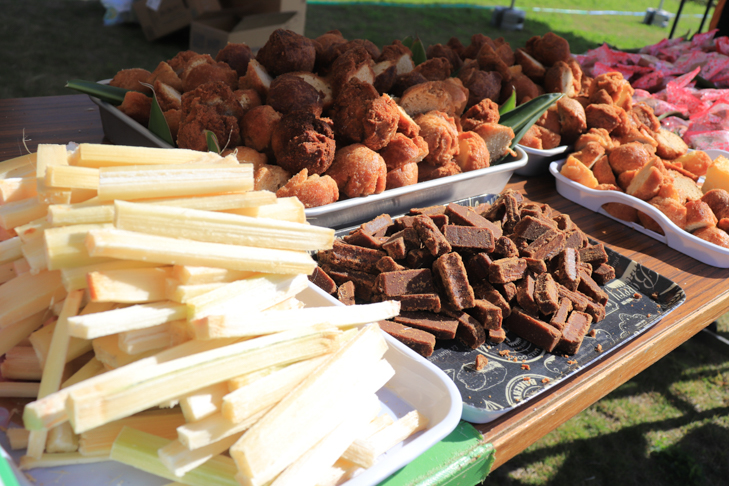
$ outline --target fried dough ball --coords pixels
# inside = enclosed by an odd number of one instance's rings
[[[647,149],[644,144],[637,142],[632,142],[620,146],[611,150],[609,157],[609,161],[612,168],[617,174],[630,170],[637,170],[641,168],[651,160],[653,156]],[[588,145],[597,142],[588,142]]]
[[[293,73],[285,73],[273,79],[270,86],[267,97],[267,104],[271,106],[277,111],[283,114],[302,110],[309,111],[318,116],[322,114],[323,108],[323,98],[317,90],[303,79]]]
[[[546,66],[551,66],[560,61],[568,61],[571,57],[570,48],[567,40],[551,32],[547,32],[543,37],[535,36],[529,39],[525,46],[525,51],[531,55],[535,59]]]
[[[252,108],[245,114],[240,123],[244,143],[248,147],[260,152],[269,152],[271,149],[271,138],[274,128],[281,118],[281,114],[277,112],[269,105],[263,105]]]
[[[541,138],[539,128],[543,128],[536,125],[532,125],[522,137],[519,143],[520,145],[536,149],[542,150],[543,146]]]
[[[183,92],[188,92],[204,84],[217,81],[225,83],[233,90],[238,89],[238,74],[227,64],[223,62],[215,62],[210,55],[204,54],[190,60],[180,76],[183,87]]]
[[[497,161],[510,152],[510,145],[515,136],[513,128],[495,123],[482,123],[473,129],[485,142],[488,148],[491,161]]]
[[[687,211],[686,207],[674,199],[668,198],[662,198],[656,197],[646,201],[650,204],[658,209],[664,214],[675,224],[682,230],[686,230],[686,221]],[[657,222],[644,213],[639,212],[638,215],[641,222],[645,227],[660,234],[664,234],[663,230]]]
[[[421,148],[415,140],[408,137],[402,133],[395,133],[389,143],[382,149],[379,152],[386,164],[388,171],[397,169],[407,164],[416,163],[420,162],[427,154],[427,144],[425,144],[426,148],[426,153],[422,152]],[[420,140],[424,143],[422,137],[417,136]]]
[[[373,150],[379,150],[386,146],[397,130],[400,114],[396,103],[387,94],[379,95],[373,85],[352,78],[341,90],[332,109],[332,115],[338,136],[341,136],[352,142],[361,142]]]
[[[386,189],[392,189],[415,184],[418,182],[419,164],[415,162],[411,162],[400,166],[396,169],[391,170],[387,172],[386,181]]]
[[[586,130],[589,125],[585,110],[580,103],[573,99],[568,97],[562,97],[557,102],[557,110],[560,122],[560,132],[563,142],[567,144],[571,144]]]
[[[174,71],[179,76],[182,72],[190,60],[199,55],[198,53],[190,50],[178,52],[175,56],[167,61],[167,62]]]
[[[504,81],[507,82],[512,78],[512,72],[496,51],[490,44],[486,43],[481,48],[478,53],[477,58],[479,68],[485,71],[495,71],[499,73]]]
[[[119,106],[118,109],[123,113],[144,126],[148,126],[152,103],[152,98],[138,91],[129,91],[125,93],[123,101]]]
[[[418,167],[418,181],[420,182],[437,179],[448,176],[460,174],[461,172],[460,166],[455,161],[451,161],[441,166],[434,166],[425,162],[420,163]]]
[[[563,93],[570,97],[574,97],[577,93],[573,72],[569,65],[563,61],[557,61],[555,64],[546,70],[544,78],[544,88],[547,93]]]
[[[335,153],[335,142],[330,120],[319,117],[310,112],[300,111],[282,115],[281,119],[274,127],[271,139],[271,144],[274,155],[278,164],[290,172],[297,173],[306,168],[309,174],[322,174],[331,166]]]
[[[154,90],[160,109],[164,112],[173,109],[179,110],[181,107],[181,93],[171,86],[158,80],[154,84]]]
[[[704,194],[701,198],[702,201],[708,204],[718,219],[722,219],[729,218],[729,192],[723,189],[712,189]]]
[[[374,72],[373,70],[374,62],[368,51],[363,47],[356,47],[346,51],[336,58],[332,64],[330,76],[332,88],[336,97],[341,89],[353,78],[370,84],[374,84]]]
[[[670,131],[662,128],[655,132],[655,139],[658,144],[656,150],[656,154],[663,159],[672,160],[677,158],[687,153],[688,147],[681,137]]]
[[[654,157],[638,171],[632,178],[626,189],[626,193],[643,200],[647,201],[655,197],[661,189],[661,185],[665,182],[666,170],[660,158]]]
[[[457,37],[451,37],[445,45],[449,47],[455,51],[461,59],[464,59],[464,52],[466,48]]]
[[[434,111],[439,111],[444,112],[450,115],[461,114],[457,110],[464,108],[467,97],[460,87],[460,93],[464,97],[459,99],[459,104],[454,99],[452,93],[459,94],[455,91],[459,88],[448,81],[429,81],[408,88],[403,94],[399,101],[399,105],[411,116]]]
[[[604,154],[595,161],[591,169],[599,184],[610,184],[616,186],[618,184],[611,166],[610,165],[608,156]]]
[[[466,78],[460,78],[464,86],[469,92],[467,107],[473,106],[485,99],[489,99],[496,102],[500,96],[502,81],[502,77],[498,72],[492,71],[489,72],[476,69]]]
[[[400,97],[411,87],[428,82],[428,80],[418,71],[413,70],[403,74],[397,75],[389,90],[395,97]]]
[[[336,183],[340,192],[349,197],[360,197],[383,192],[386,187],[387,168],[384,160],[380,155],[362,144],[353,144],[337,150],[332,164],[327,173]]]
[[[518,106],[544,93],[544,89],[540,86],[536,84],[528,77],[521,73],[517,73],[512,76],[510,83],[516,92],[516,102]],[[509,89],[509,97],[511,92]]]
[[[476,59],[480,50],[484,44],[488,44],[495,50],[496,47],[492,40],[489,37],[479,33],[478,33],[471,36],[470,43],[463,51],[461,57],[464,59]]]
[[[255,107],[262,105],[261,99],[259,95],[256,90],[250,89],[240,89],[233,92],[236,99],[239,103],[243,109],[244,113],[246,113]]]
[[[167,62],[161,61],[148,78],[146,83],[154,86],[157,81],[159,81],[174,88],[178,92],[182,92],[182,82],[178,75]]]
[[[169,109],[171,110],[164,111],[163,114],[166,122],[170,130],[172,140],[176,140],[178,135],[181,116],[181,109]]]
[[[584,109],[588,128],[603,128],[611,133],[615,130],[622,124],[627,122],[627,115],[623,109],[616,105],[600,104],[591,104]]]
[[[347,39],[345,39],[339,30],[331,30],[314,39],[314,44],[316,52],[316,59],[315,66],[317,71],[322,72],[327,72],[332,63],[341,52],[336,47],[347,43]]]
[[[189,112],[193,106],[199,104],[211,107],[220,115],[231,116],[240,121],[244,114],[244,111],[230,87],[226,83],[218,81],[203,84],[192,90],[184,93],[181,97],[181,107],[183,114],[183,118],[187,118]]]
[[[415,67],[414,70],[423,75],[424,78],[429,81],[442,81],[446,79],[450,76],[452,69],[451,64],[447,58],[441,57],[438,57],[429,59]]]
[[[345,43],[347,44],[337,46],[337,50],[342,54],[349,50],[357,48],[364,48],[368,53],[373,60],[377,59],[381,56],[381,52],[379,48],[372,41],[365,39],[354,39]]]
[[[420,131],[420,127],[415,122],[405,111],[400,105],[397,105],[399,115],[397,131],[398,133],[402,133],[409,138],[413,138],[419,135]]]
[[[500,37],[492,40],[495,46],[495,50],[507,66],[513,66],[515,63],[515,55],[510,45],[503,37]]]
[[[231,43],[229,41],[223,49],[219,50],[215,58],[216,62],[224,62],[230,66],[236,72],[239,77],[245,75],[247,71],[247,67],[250,60],[253,55],[249,46],[244,43]]]
[[[519,48],[514,53],[514,59],[516,64],[522,66],[522,73],[536,83],[541,84],[543,83],[546,70],[543,64],[538,61],[531,56],[523,49]]]
[[[596,92],[603,89],[612,97],[613,103],[628,111],[632,108],[632,98],[634,90],[628,81],[624,79],[623,75],[618,72],[609,72],[598,75],[591,82],[587,93],[590,98]]]
[[[254,173],[261,167],[267,164],[267,156],[263,153],[257,151],[251,148],[244,146],[238,146],[234,148],[224,150],[221,155],[224,157],[231,154],[234,154],[239,163],[244,164],[248,163],[253,165]]]
[[[291,177],[290,173],[278,165],[272,165],[264,164],[256,169],[254,172],[254,190],[259,191],[266,190],[275,193],[288,182]]]
[[[252,89],[256,91],[261,99],[262,102],[265,102],[272,79],[264,67],[256,59],[251,59],[248,64],[246,74],[238,79],[238,89]]]
[[[459,151],[454,160],[458,165],[462,172],[466,172],[489,167],[490,163],[490,157],[487,145],[479,135],[471,131],[463,132],[458,135]]]
[[[607,150],[611,149],[614,145],[609,133],[607,130],[598,128],[591,128],[577,139],[574,145],[574,149],[578,151],[585,147],[587,143],[594,141],[599,143]]]
[[[704,176],[713,162],[706,152],[699,150],[688,152],[687,153],[673,160],[672,162],[679,165],[684,169],[696,176]]]
[[[589,98],[589,104],[614,104],[612,98],[605,89],[601,89],[594,92]]]
[[[701,229],[694,232],[693,235],[698,237],[704,240],[724,248],[729,248],[729,234],[716,227],[708,227]]]
[[[692,200],[686,202],[685,206],[687,211],[685,231],[693,232],[702,228],[716,226],[718,222],[718,220],[711,209],[708,204],[700,200]]]
[[[305,71],[313,71],[316,59],[316,49],[313,41],[304,36],[289,30],[281,29],[276,29],[256,55],[256,59],[263,65],[271,76],[275,77],[288,72]]]
[[[307,169],[303,169],[295,175],[283,186],[275,192],[277,197],[297,197],[307,209],[308,208],[323,206],[335,202],[339,199],[339,191],[336,182],[328,175],[320,176],[316,174],[309,176]]]
[[[197,103],[193,105],[188,112],[183,109],[177,139],[178,148],[185,148],[204,152],[208,151],[207,139],[204,132],[208,130],[214,133],[220,146],[235,146],[240,144],[240,132],[238,121],[234,116],[222,115],[212,106]]]
[[[637,119],[642,123],[650,130],[654,132],[661,128],[660,122],[655,115],[653,109],[644,102],[638,102],[632,106],[631,110]]]
[[[561,134],[561,126],[559,118],[558,109],[557,105],[555,104],[545,111],[535,123],[537,125],[545,128],[548,130],[557,134]]]
[[[606,203],[601,206],[608,214],[620,220],[633,223],[638,223],[638,211],[634,208],[625,204],[619,203]],[[609,183],[602,183],[595,188],[601,190],[608,190],[621,191],[621,189],[613,184]]]
[[[458,70],[462,66],[463,62],[458,53],[450,46],[437,43],[439,44],[429,45],[426,51],[426,56],[428,59],[439,58],[446,58],[449,62],[453,70]]]
[[[458,154],[459,147],[458,142],[458,132],[454,118],[443,112],[434,110],[427,113],[421,114],[415,117],[414,120],[420,127],[420,134],[427,143],[429,152],[423,161],[432,165],[437,166],[443,165],[451,161],[454,156]]]
[[[605,149],[599,143],[595,142],[590,142],[580,151],[573,153],[573,156],[582,162],[586,166],[591,169],[593,165],[601,156],[605,155]]]
[[[151,89],[140,83],[147,83],[151,74],[148,70],[140,68],[131,68],[118,71],[113,78],[109,81],[109,85],[120,88],[139,92],[147,94],[151,94]]]

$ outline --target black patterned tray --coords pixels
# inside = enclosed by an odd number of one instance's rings
[[[486,423],[515,408],[521,406],[559,382],[577,373],[581,369],[608,356],[623,345],[650,328],[685,301],[686,295],[677,284],[642,265],[606,247],[610,265],[615,268],[616,278],[602,287],[609,295],[605,319],[592,325],[595,335],[586,337],[578,353],[571,356],[550,353],[507,331],[505,341],[497,345],[487,343],[473,351],[456,341],[440,341],[428,360],[445,372],[457,385],[463,400],[463,420],[475,423]],[[455,201],[459,204],[471,206],[493,201],[498,195],[484,195]],[[479,371],[475,370],[475,359],[480,353],[488,358],[488,365]],[[338,236],[347,235],[353,228],[336,232]]]

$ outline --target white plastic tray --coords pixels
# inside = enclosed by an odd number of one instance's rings
[[[703,263],[720,268],[729,268],[729,250],[701,239],[681,229],[659,210],[646,202],[622,192],[617,191],[595,190],[571,180],[560,174],[561,168],[566,159],[550,163],[550,171],[556,180],[556,189],[560,195],[591,210],[604,215],[633,229],[649,236]],[[607,213],[601,206],[607,203],[621,203],[632,207],[646,214],[656,221],[664,231],[665,236],[645,228],[641,224],[627,222],[616,218]],[[713,159],[720,155],[729,155],[727,152],[718,150],[706,150],[707,154]]]
[[[515,173],[518,175],[532,177],[549,173],[549,164],[556,159],[559,159],[566,152],[573,147],[569,145],[562,145],[549,150],[532,148],[521,145],[517,146],[524,150],[528,157],[528,163],[523,167],[516,170]]]
[[[516,146],[517,157],[509,157],[503,162],[494,166],[385,191],[379,194],[339,201],[325,206],[305,210],[307,221],[312,224],[336,229],[362,223],[382,214],[403,214],[413,208],[441,204],[460,199],[487,193],[500,193],[506,185],[514,172],[527,164],[528,160],[527,154],[521,147]]]
[[[346,486],[361,486],[377,484],[410,462],[442,439],[454,429],[461,418],[462,406],[460,393],[453,382],[435,366],[385,333],[389,348],[384,356],[396,371],[395,376],[378,393],[383,409],[394,418],[398,418],[416,408],[428,418],[429,424],[426,430],[419,432],[380,456],[376,464],[345,483]],[[35,469],[28,471],[36,481],[31,485],[21,473],[16,471],[19,483],[23,486],[87,486],[127,484],[138,486],[155,486],[169,484],[169,480],[152,475],[113,461],[107,461],[88,465]],[[297,296],[310,307],[344,305],[312,284]],[[0,448],[10,450],[6,435],[0,432]],[[11,451],[10,455],[14,461],[18,461],[25,451]]]

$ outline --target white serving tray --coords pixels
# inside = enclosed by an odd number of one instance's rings
[[[312,224],[337,229],[362,223],[382,214],[403,214],[413,208],[435,205],[487,193],[500,193],[504,188],[515,171],[525,166],[528,161],[527,153],[518,145],[514,151],[518,152],[516,157],[509,156],[501,163],[494,166],[390,190],[364,197],[342,200],[328,205],[305,210],[307,221]]]
[[[556,181],[556,189],[560,195],[589,209],[608,217],[657,240],[680,252],[685,254],[703,263],[720,268],[729,268],[729,249],[718,246],[697,237],[681,229],[659,210],[646,202],[622,192],[591,189],[560,174],[560,170],[566,159],[550,163],[550,170]],[[632,207],[648,215],[660,225],[666,235],[662,235],[648,229],[637,223],[631,223],[615,218],[602,209],[602,205],[608,203],[621,203]],[[718,150],[706,150],[705,152],[713,159],[720,155],[728,156],[729,152]]]
[[[385,357],[395,370],[395,375],[378,393],[384,412],[397,419],[416,408],[428,418],[429,423],[427,428],[404,441],[379,457],[375,465],[346,482],[345,486],[376,485],[410,462],[449,434],[457,425],[461,417],[462,407],[461,396],[454,383],[438,368],[396,340],[385,334],[389,347]],[[155,486],[169,484],[169,480],[152,475],[113,461],[108,461],[87,465],[32,469],[29,473],[36,481],[32,484],[16,468],[16,475],[21,486],[88,486],[126,484],[138,486]],[[344,305],[311,283],[308,288],[296,296],[310,307]],[[0,431],[0,455],[10,448],[5,434]],[[25,451],[11,451],[9,455],[16,463]]]
[[[524,150],[528,157],[528,163],[523,167],[516,170],[515,173],[518,175],[532,177],[549,173],[549,164],[556,159],[558,159],[573,146],[569,145],[563,145],[550,149],[539,149],[518,145],[518,147]]]

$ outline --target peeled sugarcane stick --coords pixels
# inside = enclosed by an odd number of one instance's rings
[[[49,204],[40,201],[35,197],[25,199],[0,205],[0,227],[7,230],[23,225],[27,224],[46,215]]]
[[[36,238],[22,244],[21,250],[23,257],[29,268],[29,271],[35,274],[48,269],[44,242],[42,238]]]
[[[99,169],[76,166],[69,166],[57,165],[47,167],[45,174],[45,186],[51,188],[88,189],[97,190],[99,183]]]
[[[223,453],[240,438],[243,432],[239,432],[230,436],[197,449],[191,450],[186,447],[178,440],[174,440],[158,450],[158,456],[161,461],[175,476],[180,477],[201,465],[210,459]]]
[[[166,284],[165,297],[169,300],[180,303],[186,303],[191,299],[217,289],[226,284],[222,283],[211,283],[192,285],[180,285],[178,280],[174,279],[167,279]]]
[[[123,269],[91,272],[87,274],[88,289],[91,302],[143,303],[155,302],[165,300],[166,280],[171,274],[171,267],[153,267],[147,268]]]
[[[23,177],[0,179],[0,204],[19,201],[23,199],[35,197],[37,194],[36,183],[36,179],[33,175]]]
[[[23,258],[2,264],[0,264],[0,284],[4,283],[15,278],[18,274],[15,263],[18,262]]]
[[[213,283],[226,283],[247,278],[255,275],[255,272],[231,270],[226,268],[197,266],[181,265],[173,265],[173,277],[183,285],[193,285]]]
[[[16,226],[15,229],[18,237],[25,243],[33,239],[43,237],[43,230],[51,227],[51,226],[47,219],[47,212],[40,217],[20,226]]]
[[[75,225],[51,228],[44,230],[43,240],[45,245],[47,264],[49,270],[55,270],[72,267],[76,267],[104,262],[110,260],[107,258],[94,256],[90,255],[85,245],[86,237],[89,231],[101,229],[110,228],[111,224],[100,224]]]
[[[44,453],[38,459],[27,455],[20,458],[19,467],[22,470],[28,470],[36,468],[47,468],[63,466],[90,464],[109,460],[108,456],[84,456],[75,451],[68,453]]]
[[[305,224],[263,219],[231,214],[157,205],[152,205],[122,201],[115,201],[114,226],[119,229],[200,241],[258,247],[308,251],[329,249],[333,246],[334,230],[327,228]]]
[[[52,338],[58,322],[47,325],[39,329],[30,335],[30,342],[38,357],[41,367],[45,366],[46,360],[50,353],[50,349],[52,342]],[[66,362],[69,362],[92,350],[91,342],[86,339],[72,337],[69,339],[68,348],[66,354]]]
[[[259,218],[263,218],[302,223],[306,222],[305,208],[298,198],[294,197],[278,198],[275,204],[271,204],[250,208],[243,208],[227,210],[225,212]]]
[[[5,356],[5,360],[0,365],[0,374],[8,379],[15,380],[31,380],[36,381],[41,379],[43,370],[33,349],[29,346],[15,346],[8,351]]]
[[[67,291],[88,288],[87,274],[93,272],[102,272],[110,270],[142,268],[158,267],[157,263],[129,260],[112,260],[106,262],[76,267],[61,269],[61,275],[63,284]]]
[[[185,319],[187,315],[187,307],[183,304],[179,304],[167,301],[146,304],[142,304],[90,314],[75,316],[69,320],[69,331],[72,336],[87,339],[91,339],[137,329],[141,329],[181,319]]]
[[[152,165],[189,163],[199,160],[204,154],[198,151],[186,149],[169,149],[101,144],[81,143],[77,148],[75,152],[70,155],[69,163],[75,166],[99,168],[104,167],[130,165]]]
[[[18,259],[22,257],[22,240],[17,236],[13,237],[13,238],[0,242],[0,263],[6,263],[11,262]]]
[[[76,452],[78,449],[78,436],[73,431],[69,423],[65,423],[49,430],[46,443],[46,451],[49,453],[61,453]]]
[[[28,441],[30,433],[31,432],[23,428],[14,427],[8,428],[5,432],[9,442],[12,450],[26,449],[28,445]]]
[[[61,300],[65,297],[66,292],[62,285],[59,272],[44,271],[34,275],[29,273],[21,275],[5,283],[0,286],[0,328],[3,328],[41,311],[48,309],[53,302]]]
[[[0,357],[29,336],[37,329],[39,328],[50,314],[45,310],[41,310],[35,314],[14,323],[6,327],[0,329]]]
[[[48,209],[48,221],[53,227],[80,224],[94,224],[113,223],[114,211],[114,206],[109,203],[100,204],[90,206],[86,205],[82,206],[73,204],[69,205],[50,205]]]
[[[135,200],[138,202],[147,204],[169,206],[210,211],[218,211],[251,208],[276,203],[276,197],[274,193],[267,191],[249,191],[251,192],[225,194],[209,196],[198,196],[179,198],[143,199]]]
[[[178,439],[181,444],[189,450],[193,451],[207,446],[233,435],[237,435],[247,430],[253,425],[271,409],[274,405],[269,406],[252,415],[245,420],[234,424],[219,413],[214,414],[196,422],[184,424],[177,428]]]
[[[216,384],[207,386],[198,390],[187,396],[180,398],[180,407],[185,418],[188,423],[198,421],[220,411],[223,403],[223,397],[229,393],[227,382],[222,382]]]
[[[119,349],[126,354],[133,355],[169,347],[175,344],[175,337],[171,330],[171,326],[174,322],[170,322],[147,328],[122,332],[117,335],[118,345]]]
[[[87,379],[107,371],[104,364],[94,357],[93,357],[74,374],[61,384],[61,389],[66,388]]]

